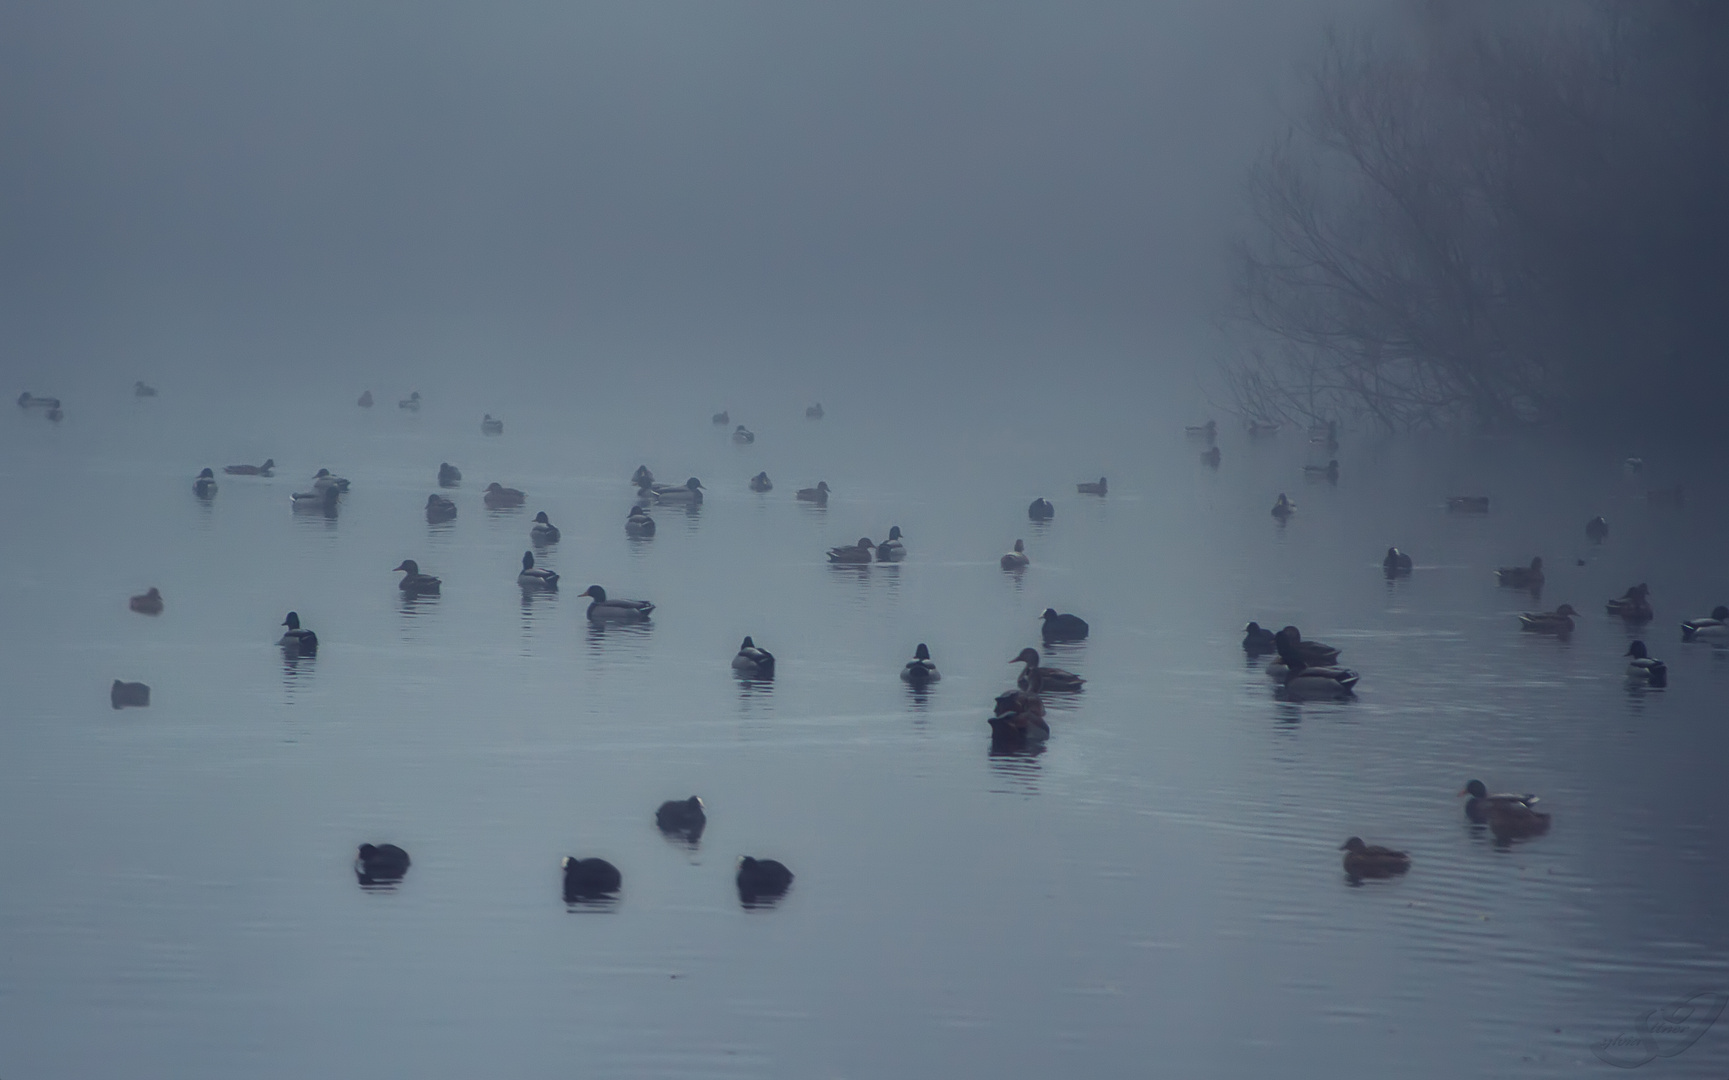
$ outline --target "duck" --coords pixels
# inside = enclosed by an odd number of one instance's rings
[[[1412,860],[1407,853],[1380,846],[1368,846],[1360,837],[1352,836],[1338,849],[1345,852],[1342,862],[1346,874],[1353,878],[1385,878],[1403,874],[1409,870]]]
[[[697,796],[693,795],[686,799],[665,801],[658,808],[655,815],[657,828],[664,834],[676,836],[693,843],[700,838],[706,827],[706,815],[703,801]]]
[[[1023,690],[1029,690],[1036,675],[1042,691],[1073,692],[1081,690],[1086,680],[1072,672],[1063,669],[1041,666],[1040,655],[1036,649],[1029,647],[1024,649],[1009,662],[1025,664],[1025,668],[1016,684]]]
[[[320,492],[329,488],[334,488],[345,494],[349,489],[351,483],[348,479],[335,476],[326,468],[320,468],[313,478],[313,490]]]
[[[417,562],[410,559],[403,562],[394,570],[405,574],[399,585],[402,592],[410,594],[439,594],[441,585],[441,579],[420,572]]]
[[[425,510],[425,514],[429,525],[453,520],[457,514],[457,504],[452,500],[434,493],[429,495]]]
[[[1281,492],[1271,511],[1272,516],[1282,521],[1288,518],[1296,509],[1296,504],[1290,501],[1285,494]]]
[[[654,537],[656,529],[656,523],[644,507],[634,505],[627,516],[626,527],[627,536],[641,538]]]
[[[408,398],[399,401],[399,408],[412,411],[418,411],[421,404],[421,396],[418,391],[414,391]]]
[[[1303,468],[1305,478],[1315,480],[1324,479],[1330,482],[1336,483],[1339,477],[1339,465],[1337,459],[1332,459],[1325,465],[1306,464]]]
[[[746,856],[739,859],[735,882],[742,903],[751,907],[764,900],[772,901],[784,896],[794,880],[794,875],[785,865],[775,859],[762,859]]]
[[[518,584],[525,589],[538,589],[552,591],[557,589],[559,574],[546,568],[536,566],[532,551],[525,551],[521,565],[521,570],[518,577]]]
[[[1570,634],[1574,628],[1573,619],[1580,614],[1568,604],[1562,604],[1554,612],[1526,612],[1519,615],[1522,630],[1532,632],[1565,635]]]
[[[35,396],[26,390],[16,401],[21,408],[39,408],[52,410],[60,408],[61,404],[60,399],[50,396]]]
[[[831,563],[842,564],[868,564],[873,561],[872,551],[876,546],[866,537],[860,539],[856,545],[832,547],[828,549],[827,556]]]
[[[1699,640],[1718,640],[1729,638],[1729,606],[1717,605],[1708,617],[1699,617],[1682,622],[1683,641],[1688,642]]]
[[[1654,616],[1654,612],[1648,600],[1649,588],[1647,584],[1641,583],[1628,589],[1621,597],[1608,601],[1606,608],[1608,614],[1619,617],[1628,622],[1641,623],[1650,621]]]
[[[1030,519],[1036,521],[1047,521],[1054,518],[1055,509],[1053,504],[1043,497],[1038,497],[1028,506],[1028,514]]]
[[[800,501],[810,502],[826,506],[830,490],[825,481],[819,481],[816,487],[797,490],[796,499]]]
[[[1511,793],[1489,794],[1485,785],[1479,780],[1473,779],[1458,793],[1459,797],[1469,796],[1464,806],[1465,816],[1473,822],[1481,824],[1486,823],[1490,808],[1498,804],[1518,804],[1528,807],[1538,801],[1538,796],[1530,794],[1515,794]]]
[[[905,558],[906,552],[902,537],[902,533],[899,525],[895,525],[890,528],[888,538],[876,548],[876,559],[880,562],[896,562]]]
[[[1275,632],[1261,626],[1255,621],[1250,621],[1245,628],[1245,634],[1242,644],[1243,650],[1251,656],[1276,651]]]
[[[1285,669],[1283,688],[1288,697],[1299,699],[1343,699],[1352,697],[1360,675],[1350,669],[1332,665],[1309,665],[1295,648],[1298,643],[1280,633],[1275,642]]]
[[[358,406],[362,408],[372,408],[374,404],[374,399],[370,389],[363,391],[357,402]]]
[[[673,486],[658,486],[653,489],[658,502],[700,504],[704,501],[704,489],[699,479],[691,476],[683,485]]]
[[[1005,570],[1022,570],[1030,565],[1030,558],[1025,552],[1023,539],[1017,538],[1011,551],[1002,555],[1000,559],[1001,568]]]
[[[592,602],[587,611],[587,618],[593,621],[613,620],[618,621],[640,621],[648,619],[656,607],[653,603],[641,600],[621,599],[609,599],[604,589],[598,585],[592,585],[580,595],[591,598]]]
[[[1041,630],[1044,641],[1049,642],[1075,641],[1086,639],[1091,631],[1086,621],[1078,616],[1066,613],[1059,614],[1052,608],[1046,607],[1039,617],[1044,621]]]
[[[1631,657],[1626,672],[1629,682],[1641,683],[1658,688],[1665,687],[1667,683],[1667,668],[1665,663],[1649,656],[1645,643],[1641,640],[1633,640],[1624,656]]]
[[[483,492],[483,502],[488,508],[495,509],[520,507],[524,504],[526,496],[522,491],[512,488],[506,488],[494,480]]]
[[[260,466],[246,465],[229,465],[224,468],[225,474],[238,475],[246,475],[271,476],[275,465],[274,459],[268,459]]]
[[[1533,558],[1528,568],[1519,566],[1498,568],[1495,572],[1499,585],[1504,587],[1525,588],[1536,588],[1544,584],[1543,559],[1539,556]]]
[[[1382,563],[1385,574],[1390,577],[1411,573],[1413,569],[1413,561],[1411,556],[1394,547],[1389,547]]]
[[[356,875],[362,885],[398,882],[404,878],[411,865],[411,859],[407,852],[397,845],[364,843],[358,846],[354,867]]]
[[[751,636],[745,636],[738,652],[733,659],[731,665],[734,670],[747,677],[761,679],[773,679],[775,672],[775,658],[771,653],[755,645]]]
[[[341,491],[334,485],[321,490],[306,492],[291,493],[291,508],[297,512],[322,512],[329,516],[334,516],[339,502]]]
[[[1484,808],[1484,819],[1496,840],[1505,842],[1514,839],[1542,835],[1550,829],[1551,815],[1533,808],[1532,803],[1537,800],[1533,799],[1529,802],[1515,800],[1503,801],[1489,801]]]
[[[561,537],[561,531],[551,523],[545,511],[539,511],[534,519],[534,523],[531,528],[531,541],[538,545],[557,543]]]
[[[116,710],[127,707],[149,707],[150,688],[146,683],[114,680],[111,686],[111,707]]]
[[[1609,527],[1605,518],[1600,515],[1591,519],[1586,523],[1585,532],[1588,539],[1594,542],[1601,543],[1607,536],[1609,532]]]
[[[903,680],[915,686],[920,686],[940,681],[941,675],[931,658],[927,645],[921,642],[916,646],[914,658],[904,665],[900,675]]]
[[[562,889],[564,898],[567,903],[610,896],[618,892],[622,884],[622,875],[614,865],[602,858],[587,858],[565,857],[562,861],[563,878]]]
[[[195,495],[200,498],[209,499],[217,492],[218,486],[211,468],[205,467],[195,479],[194,486]]]
[[[481,425],[481,429],[484,435],[502,435],[504,431],[504,425],[502,420],[496,419],[489,414],[484,414]]]
[[[738,425],[732,436],[732,441],[736,444],[743,445],[753,443],[755,438],[754,433],[750,432],[744,425]]]
[[[129,607],[131,611],[152,616],[160,615],[164,609],[164,603],[158,588],[153,586],[148,589],[146,593],[129,597]]]
[[[773,486],[772,482],[764,470],[752,478],[749,483],[750,490],[759,493],[765,493],[772,490]]]
[[[716,426],[726,426],[730,424],[730,416],[729,411],[724,410],[721,412],[714,414],[711,419],[712,424]]]
[[[1253,438],[1259,438],[1268,437],[1276,434],[1281,426],[1278,422],[1264,419],[1258,419],[1250,422],[1247,427],[1248,434]]]
[[[1077,484],[1077,491],[1081,494],[1090,494],[1102,496],[1107,495],[1107,481],[1105,477],[1101,477],[1096,483],[1084,482]]]
[[[134,393],[135,397],[153,397],[158,396],[158,391],[140,380],[135,382],[134,389]]]
[[[1200,455],[1202,463],[1211,468],[1216,469],[1220,466],[1222,458],[1221,452],[1217,446],[1213,446]]]
[[[999,695],[996,700],[993,714],[989,719],[993,744],[1015,746],[1045,742],[1050,736],[1050,727],[1045,718],[1045,709],[1040,694],[1042,686],[1038,669],[1034,667],[1030,673],[1030,686],[1024,690],[1012,690]]]
[[[1216,421],[1210,419],[1201,425],[1190,425],[1185,428],[1186,437],[1193,439],[1203,439],[1209,442],[1216,440],[1217,428]]]
[[[461,471],[457,467],[447,462],[440,464],[438,475],[438,483],[440,487],[451,488],[459,486],[462,479]]]
[[[318,638],[313,631],[301,627],[298,613],[290,610],[282,625],[288,628],[279,641],[279,645],[302,656],[311,656],[316,654],[318,649]]]
[[[1334,664],[1340,655],[1341,650],[1321,642],[1302,639],[1299,629],[1293,625],[1288,625],[1273,635],[1272,646],[1274,651],[1280,654],[1267,668],[1268,674],[1282,677],[1288,673],[1280,643],[1284,641],[1307,665],[1323,667]]]
[[[1489,512],[1490,500],[1489,496],[1449,496],[1446,500],[1447,511],[1455,513],[1480,513],[1485,514]]]
[[[646,465],[640,465],[632,475],[631,480],[632,485],[638,488],[652,488],[654,484],[654,475]]]
[[[823,406],[819,403],[815,403],[805,409],[805,415],[807,419],[818,420],[822,419],[824,415],[824,411]]]

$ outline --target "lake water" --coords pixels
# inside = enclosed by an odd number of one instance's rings
[[[0,730],[0,1077],[617,1076],[639,1077],[1624,1075],[1593,1050],[1679,998],[1729,988],[1723,844],[1729,653],[1679,642],[1677,621],[1729,600],[1722,468],[1651,455],[1643,476],[1623,472],[1619,445],[1591,454],[1507,443],[1380,442],[1346,431],[1339,484],[1304,484],[1299,466],[1321,459],[1297,432],[1255,444],[1227,430],[1221,470],[1202,468],[1176,417],[1128,396],[1042,408],[1010,380],[963,407],[886,385],[832,398],[816,424],[793,393],[514,384],[496,397],[430,384],[418,415],[393,407],[407,389],[301,385],[286,375],[248,395],[184,384],[133,402],[124,383],[30,387],[68,398],[63,423],[9,406],[0,415],[0,619],[8,700]],[[1036,755],[992,755],[985,719],[1047,604],[1089,619],[1092,639],[1050,655],[1090,680],[1084,693],[1051,701],[1052,740]],[[1363,678],[1353,702],[1287,704],[1238,646],[1249,618],[1336,644]],[[1497,790],[1538,791],[1555,817],[1551,834],[1503,849],[1464,820],[1456,793],[1473,776]],[[1648,580],[1659,617],[1643,634],[1672,671],[1666,691],[1629,691],[1621,679],[1629,634],[1602,602]],[[652,542],[625,538],[630,471],[646,462],[663,482],[699,475],[711,494],[698,514],[662,507]],[[1494,584],[1493,566],[1547,560],[1544,608],[1571,601],[1585,616],[1570,641],[1519,633],[1515,615],[1535,602]],[[569,909],[559,894],[562,855],[603,855],[625,875],[616,905]],[[565,575],[562,595],[525,599],[514,582],[533,512],[543,508],[565,534],[540,560]],[[1722,1076],[1729,1067],[1729,1019],[1684,1048],[1669,1034],[1648,1075]],[[731,883],[741,854],[780,858],[798,877],[778,907],[745,911]],[[1351,834],[1413,853],[1403,880],[1348,884],[1336,849]],[[660,605],[647,628],[591,630],[578,592],[591,583]],[[350,862],[361,841],[400,843],[415,862],[396,890],[359,889]],[[830,568],[825,548],[903,528],[910,556],[894,567]],[[695,792],[708,803],[709,829],[693,850],[658,835],[654,807]],[[324,465],[353,481],[336,519],[291,514],[287,498]],[[455,522],[430,528],[421,513],[441,460],[464,470]],[[727,664],[746,633],[780,658],[773,686],[741,685]],[[322,638],[318,657],[289,666],[274,643],[291,608]],[[198,468],[277,460],[275,479],[222,476],[208,506],[190,491]],[[405,604],[390,569],[407,557],[444,579],[442,596]],[[921,700],[896,675],[923,640],[945,677]],[[486,512],[479,491],[493,479],[529,492],[524,511]],[[113,678],[150,683],[149,709],[110,710]],[[1390,543],[1414,553],[1416,573],[1389,584],[1378,563]],[[758,442],[735,448],[707,414],[727,405]],[[156,584],[167,600],[159,619],[128,613],[126,597]],[[1487,517],[1448,516],[1443,497],[1492,494]],[[1686,508],[1648,507],[1643,491],[1684,480]],[[824,479],[835,491],[826,511],[796,504],[792,491]],[[1034,562],[1017,577],[996,564],[1018,536]],[[1284,528],[1267,511],[1281,489],[1300,507]],[[1073,484],[1103,473],[1111,495],[1079,497]],[[1057,504],[1049,525],[1026,520],[1035,495]],[[1582,525],[1602,512],[1609,541],[1588,546]],[[503,437],[481,436],[480,412],[503,416]],[[759,468],[777,485],[767,496],[745,488]]]

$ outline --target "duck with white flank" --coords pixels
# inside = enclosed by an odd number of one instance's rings
[[[561,538],[561,532],[550,520],[545,511],[539,511],[534,519],[534,523],[531,528],[531,540],[534,544],[542,546],[557,543]]]
[[[1514,566],[1498,568],[1495,572],[1498,584],[1504,587],[1521,588],[1540,588],[1545,581],[1542,557],[1538,556],[1533,558],[1529,567]]]
[[[1029,505],[1028,514],[1030,519],[1036,521],[1047,521],[1054,518],[1055,508],[1048,500],[1041,497],[1036,499]]]
[[[1383,561],[1383,569],[1386,576],[1393,577],[1411,574],[1413,567],[1413,561],[1410,555],[1395,547],[1389,547]]]
[[[1497,805],[1519,804],[1528,807],[1539,801],[1538,796],[1531,794],[1514,794],[1510,793],[1490,794],[1482,781],[1473,779],[1457,795],[1461,797],[1468,796],[1464,809],[1466,817],[1474,823],[1482,824],[1486,823],[1490,809]]]
[[[451,488],[459,486],[462,479],[462,475],[459,469],[448,462],[443,462],[440,466],[438,474],[438,483],[440,487]]]
[[[1307,664],[1299,653],[1294,642],[1281,631],[1274,640],[1286,670],[1283,682],[1283,689],[1287,696],[1298,699],[1341,699],[1353,696],[1354,687],[1359,680],[1357,673],[1346,668],[1331,665],[1313,666]]]
[[[194,492],[197,497],[203,499],[211,499],[216,493],[218,488],[212,469],[205,467],[194,481]]]
[[[750,432],[744,425],[739,425],[734,432],[732,436],[732,440],[735,444],[744,445],[753,443],[755,438],[754,433]]]
[[[158,588],[153,586],[144,594],[131,596],[129,600],[129,607],[131,611],[152,616],[160,615],[164,609],[164,603]]]
[[[1003,570],[1022,570],[1030,566],[1030,558],[1025,552],[1023,539],[1017,538],[1011,551],[1001,556],[1000,565]]]
[[[1036,649],[1027,647],[1011,661],[1026,665],[1016,684],[1023,690],[1030,689],[1035,673],[1043,691],[1062,692],[1076,692],[1082,689],[1086,680],[1072,672],[1058,668],[1040,666],[1040,655]]]
[[[905,558],[906,552],[900,526],[891,526],[887,540],[876,548],[876,560],[882,562],[896,562]]]
[[[810,502],[826,506],[830,490],[825,481],[820,481],[816,487],[797,490],[796,499],[800,501]]]
[[[300,656],[314,656],[318,649],[318,638],[313,631],[301,627],[298,613],[290,610],[282,624],[287,630],[277,643],[286,650]]]
[[[488,485],[483,494],[483,502],[488,508],[495,509],[514,508],[524,506],[526,495],[518,489],[507,488],[495,481]]]
[[[429,524],[435,524],[452,520],[457,516],[457,506],[453,500],[436,494],[430,494],[425,509],[426,518]]]
[[[526,590],[556,591],[560,575],[548,569],[536,566],[532,551],[525,551],[522,560],[522,568],[518,578],[518,584]]]
[[[421,404],[421,394],[417,391],[415,391],[406,399],[399,400],[399,408],[412,411],[419,411]]]
[[[260,466],[246,465],[231,465],[225,466],[224,473],[232,475],[254,475],[268,477],[272,475],[275,464],[273,459],[268,459]]]
[[[634,505],[627,516],[626,529],[627,536],[637,538],[645,538],[654,537],[656,530],[656,523],[644,507]]]
[[[1708,617],[1699,617],[1682,622],[1683,642],[1702,641],[1706,640],[1715,641],[1729,639],[1729,606],[1718,605]]]
[[[731,667],[743,677],[755,679],[773,679],[775,672],[775,658],[770,652],[755,645],[751,637],[746,635],[738,652],[731,662]]]
[[[664,503],[675,503],[700,504],[704,498],[704,489],[699,479],[691,476],[683,485],[654,485],[651,489],[656,501]]]
[[[1107,495],[1107,481],[1105,477],[1101,477],[1097,483],[1087,482],[1078,483],[1077,487],[1078,493],[1102,496]]]
[[[915,657],[904,666],[901,672],[901,679],[915,686],[922,686],[939,681],[941,677],[925,643],[918,643],[915,652]]]
[[[1565,636],[1570,634],[1574,628],[1573,619],[1580,614],[1568,604],[1562,604],[1554,612],[1528,612],[1520,614],[1521,629],[1524,631]]]
[[[343,493],[347,493],[351,482],[345,478],[335,476],[326,468],[320,468],[313,478],[313,491],[319,491],[334,488]]]
[[[872,563],[875,545],[867,538],[861,538],[856,545],[831,547],[826,554],[831,563],[855,565]]]
[[[1296,510],[1296,504],[1288,499],[1286,494],[1280,493],[1271,511],[1272,516],[1282,521],[1288,518]]]
[[[489,414],[484,414],[481,426],[482,431],[484,435],[502,435],[504,431],[504,425],[502,421],[494,418]]]
[[[1047,643],[1052,642],[1074,641],[1086,639],[1091,631],[1086,621],[1075,615],[1064,613],[1060,614],[1052,608],[1047,608],[1040,614],[1044,624],[1041,629],[1042,637]]]
[[[759,493],[765,493],[772,490],[773,486],[772,482],[765,471],[761,471],[749,481],[750,490]]]
[[[406,574],[398,586],[402,592],[413,595],[424,595],[439,594],[442,580],[431,575],[421,573],[415,560],[405,560],[394,570]]]
[[[626,599],[609,599],[604,589],[598,585],[592,585],[580,595],[591,598],[592,602],[587,611],[587,618],[593,621],[643,621],[650,617],[656,606],[650,601]]]
[[[1667,686],[1667,668],[1664,662],[1650,657],[1645,643],[1641,640],[1634,640],[1624,655],[1631,658],[1626,671],[1628,682],[1660,688]]]
[[[1281,653],[1266,667],[1267,674],[1282,679],[1290,672],[1279,646],[1281,639],[1308,665],[1322,667],[1334,664],[1340,655],[1340,650],[1324,643],[1303,639],[1299,629],[1289,624],[1272,637],[1273,651]]]

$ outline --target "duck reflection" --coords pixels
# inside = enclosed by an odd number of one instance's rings
[[[558,591],[533,588],[521,588],[520,596],[521,629],[525,639],[531,634],[537,624],[550,616],[551,612],[555,610],[559,595]]]
[[[436,609],[440,598],[439,593],[399,592],[399,610],[402,615],[409,618],[432,614]]]
[[[993,773],[1005,783],[1006,787],[993,789],[996,793],[1030,795],[1038,794],[1038,782],[1043,768],[1038,759],[1046,752],[1047,746],[1042,742],[1027,742],[1019,745],[993,740],[988,751],[988,762]]]
[[[653,621],[620,622],[616,621],[586,620],[586,639],[589,653],[597,659],[610,651],[640,651],[645,648],[654,625]]]
[[[316,654],[303,656],[292,648],[282,648],[283,682],[286,702],[292,704],[298,690],[309,684],[316,667]]]

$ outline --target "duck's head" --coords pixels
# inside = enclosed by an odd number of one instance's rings
[[[153,586],[148,589],[146,596],[152,599],[160,599],[159,589]]]
[[[330,471],[326,468],[320,468],[315,475],[314,479],[317,479],[327,477],[331,475]]]
[[[745,636],[741,645],[741,651],[749,650],[755,647],[751,636]]]
[[[483,421],[489,422],[493,419],[489,413],[483,415]]]
[[[1482,781],[1473,779],[1459,792],[1457,796],[1470,796],[1477,799],[1486,798],[1488,793],[1486,787]]]
[[[1729,606],[1719,605],[1711,611],[1711,618],[1718,621],[1729,621]]]
[[[1630,645],[1628,651],[1623,655],[1632,657],[1636,659],[1648,659],[1648,652],[1645,643],[1641,640],[1634,640]]]
[[[1250,621],[1245,628],[1245,633],[1252,635],[1257,635],[1264,632],[1262,627],[1255,621]]]
[[[902,538],[902,533],[900,527],[898,526],[892,526],[888,538],[889,541],[895,541]]]
[[[198,475],[198,479],[214,479],[213,469],[206,467]]]
[[[282,624],[292,630],[296,630],[300,629],[300,619],[296,611],[290,611]]]
[[[1579,617],[1579,613],[1569,604],[1564,603],[1556,609],[1555,614],[1568,617]]]
[[[358,849],[358,858],[363,861],[370,860],[378,854],[378,849],[372,843],[362,843]]]
[[[1647,597],[1650,590],[1648,585],[1644,583],[1640,583],[1630,589],[1628,595],[1639,599],[1643,599]]]
[[[522,560],[522,568],[524,572],[528,571],[534,568],[534,559],[532,551],[525,551]]]
[[[489,484],[485,490],[485,491],[490,492],[502,491],[503,489],[501,484],[495,481]]]
[[[419,572],[417,561],[409,559],[402,562],[399,566],[395,568],[395,571],[405,572],[410,576],[417,576]]]
[[[1535,556],[1532,561],[1530,567],[1531,571],[1541,571],[1543,568],[1543,559],[1539,556]]]
[[[1396,561],[1400,553],[1396,547],[1388,547],[1386,554],[1386,559]]]
[[[817,490],[825,494],[829,492],[829,488],[825,481],[818,481]]]
[[[1018,537],[1014,543],[1013,550],[1016,553],[1024,553],[1024,541]]]
[[[416,401],[420,400],[421,396],[420,392],[416,391],[410,393],[410,399]]]
[[[915,659],[920,660],[931,660],[929,649],[925,643],[919,643],[915,650]]]
[[[1355,853],[1360,853],[1366,851],[1366,845],[1361,838],[1353,836],[1348,839],[1344,844],[1342,844],[1339,850],[1348,851]]]
[[[747,430],[745,426],[741,424],[736,427],[736,433],[743,433]]]
[[[858,549],[865,550],[875,549],[876,545],[867,537],[861,537],[857,545]]]
[[[756,475],[754,479],[758,481],[766,481],[768,478],[765,470]]]
[[[702,484],[698,478],[689,477],[685,485],[688,489],[695,491],[703,488]]]
[[[1293,645],[1299,644],[1302,641],[1299,629],[1293,625],[1287,625],[1275,636],[1283,636]]]
[[[1019,654],[1010,661],[1010,663],[1021,663],[1029,665],[1035,668],[1039,666],[1040,656],[1036,649],[1029,647],[1023,649]]]
[[[441,497],[435,494],[430,494],[426,505],[429,509],[438,506],[442,501]]]
[[[578,595],[591,598],[597,602],[604,602],[607,598],[604,588],[598,585],[591,585],[582,593]]]
[[[1047,607],[1039,617],[1045,621],[1049,621],[1058,618],[1059,614],[1053,608]]]
[[[537,523],[546,524],[551,524],[545,510],[537,513],[533,520]]]

